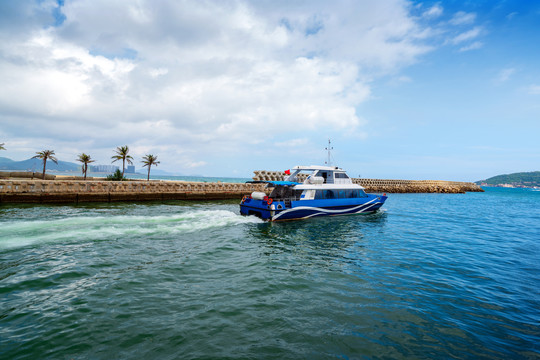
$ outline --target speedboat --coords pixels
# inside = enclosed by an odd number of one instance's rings
[[[240,204],[240,212],[244,215],[254,215],[266,220],[274,221],[300,219],[315,217],[365,213],[372,213],[378,210],[387,199],[386,195],[367,194],[362,186],[355,184],[342,168],[331,166],[297,166],[292,169],[286,171],[283,181],[251,181],[247,183],[267,183],[266,188],[273,188],[268,196],[265,192],[254,191],[251,195],[245,195]]]

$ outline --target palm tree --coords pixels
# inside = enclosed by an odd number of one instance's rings
[[[4,146],[3,147],[4,143],[0,143],[0,150],[6,150]]]
[[[143,167],[148,166],[148,176],[147,181],[149,181],[150,171],[152,165],[158,166],[157,165],[161,162],[157,161],[157,156],[156,156],[149,154],[143,157]]]
[[[43,173],[42,178],[45,179],[46,163],[48,159],[49,159],[55,163],[58,164],[58,160],[56,159],[54,150],[45,150],[40,152],[36,152],[36,155],[31,158],[38,158],[43,160]]]
[[[125,146],[119,147],[117,147],[116,151],[115,149],[116,155],[112,156],[113,161],[111,162],[114,162],[118,160],[122,160],[123,162],[122,177],[124,176],[125,164],[126,160],[129,164],[133,164],[132,160],[133,160],[132,156],[128,155],[129,151],[129,149],[127,145]]]
[[[79,155],[77,161],[83,163],[82,170],[82,171],[84,175],[84,180],[86,180],[87,173],[88,167],[88,163],[94,162],[96,160],[92,160],[90,155],[88,155],[84,153],[83,153]]]

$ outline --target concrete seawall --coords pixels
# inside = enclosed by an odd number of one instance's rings
[[[208,200],[239,199],[255,191],[264,191],[264,184],[224,183],[215,183],[172,181],[126,181],[122,182],[87,180],[56,180],[27,179],[22,176],[20,178],[0,179],[0,203],[68,203],[91,202],[140,201],[193,200]],[[425,180],[423,181],[403,180],[362,179],[353,179],[354,182],[364,187],[367,192],[408,193],[459,193],[484,191],[475,183]],[[275,171],[255,171],[254,180],[282,180],[284,173]]]
[[[482,188],[474,183],[466,182],[459,182],[432,180],[398,180],[376,179],[352,178],[353,182],[364,187],[367,192],[407,193],[454,193],[477,192],[484,192]],[[254,171],[254,180],[278,181],[283,179],[286,173],[279,171],[269,171],[262,170],[258,171]],[[303,181],[307,176],[307,174],[299,174],[299,180]]]
[[[12,179],[4,180],[0,179],[0,203],[68,203],[91,202],[140,201],[191,200],[204,200],[241,199],[243,195],[247,195],[255,191],[263,191],[264,185],[260,184],[225,183],[214,183],[171,181],[126,181],[122,182],[98,181],[56,180],[52,181],[42,180],[22,180]]]

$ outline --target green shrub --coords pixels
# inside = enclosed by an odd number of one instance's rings
[[[107,176],[106,179],[109,181],[126,181],[127,179],[123,176],[122,172],[118,169],[112,174]]]

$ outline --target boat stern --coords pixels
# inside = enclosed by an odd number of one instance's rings
[[[276,207],[274,203],[273,205],[273,200],[264,194],[264,196],[262,196],[258,193],[255,192],[250,195],[245,195],[240,203],[240,213],[243,215],[254,215],[264,220],[270,220],[275,214]]]

